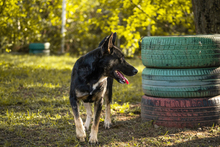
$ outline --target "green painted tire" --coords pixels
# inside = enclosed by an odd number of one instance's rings
[[[30,44],[29,45],[29,49],[32,50],[44,50],[45,48],[43,43],[32,43]]]
[[[142,85],[143,91],[146,95],[151,96],[159,97],[180,98],[189,98],[204,97],[215,96],[220,95],[220,67],[213,67],[209,68],[205,68],[187,69],[161,69],[149,68],[145,68],[142,73]]]
[[[43,49],[48,50],[50,47],[50,43],[46,42],[48,43],[33,43],[29,44],[29,49],[32,50],[45,50]]]
[[[50,43],[46,42],[48,43],[33,43],[29,44],[29,54],[42,55],[50,55],[50,49],[49,51],[50,45]]]
[[[29,50],[29,54],[42,55],[44,55],[49,56],[50,54],[50,50],[45,50],[31,49],[33,50]]]
[[[192,68],[211,67],[215,67],[220,66],[220,35],[194,35],[190,36],[170,36],[164,37],[160,36],[150,37],[143,37],[141,45],[141,55],[143,64],[147,67],[162,68]]]

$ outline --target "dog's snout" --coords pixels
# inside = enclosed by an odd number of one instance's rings
[[[138,70],[134,68],[133,71],[134,74],[137,74],[138,72]]]

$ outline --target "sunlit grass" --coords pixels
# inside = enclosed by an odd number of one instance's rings
[[[27,137],[27,133],[22,129],[34,126],[41,130],[47,128],[66,128],[71,127],[72,133],[74,136],[74,130],[72,126],[74,122],[69,102],[69,90],[72,67],[77,59],[76,57],[66,56],[48,56],[44,57],[24,55],[14,55],[4,54],[0,56],[0,107],[1,111],[0,116],[0,127],[6,131],[13,132],[18,136],[23,138]],[[124,107],[114,102],[136,102],[140,102],[141,96],[141,82],[140,73],[136,76],[129,78],[131,84],[127,85],[118,84],[115,80],[113,90],[113,106],[115,110],[124,113]],[[142,71],[143,67],[139,58],[135,60],[129,60],[130,63],[137,67],[139,71]],[[7,146],[13,145],[13,140],[8,140],[3,144]],[[65,136],[67,142],[76,141]],[[81,105],[81,114],[85,114],[85,111]],[[101,121],[103,121],[105,117],[101,116]],[[126,109],[130,106],[127,104]],[[48,133],[43,132],[44,135]]]
[[[70,78],[72,68],[74,63],[77,59],[76,57],[64,56],[59,57],[55,56],[44,57],[24,55],[0,55],[0,72],[0,93],[1,101],[13,99],[15,104],[18,97],[24,97],[18,101],[26,100],[25,96],[31,100],[32,98],[37,99],[41,99],[41,96],[47,95],[50,99],[52,95],[53,96],[59,96],[63,95],[68,96],[69,87],[70,83]],[[132,102],[139,101],[142,95],[143,95],[141,87],[141,72],[144,67],[141,62],[139,58],[135,60],[127,60],[132,64],[140,71],[136,76],[132,77],[128,77],[130,84],[128,85],[121,85],[115,81],[114,83],[113,92],[114,102]]]
[[[69,56],[52,56],[44,57],[24,55],[6,55],[4,54],[0,56],[0,146],[90,146],[86,143],[82,144],[76,139],[75,134],[74,120],[69,102],[69,94],[71,70],[77,58]],[[104,119],[104,106],[100,121],[100,129],[98,138],[102,145],[107,146],[162,146],[173,145],[181,143],[185,146],[184,140],[195,140],[199,138],[203,138],[205,146],[207,141],[211,140],[210,136],[213,137],[220,136],[220,126],[210,127],[205,134],[193,135],[182,135],[179,130],[171,130],[161,127],[154,129],[151,122],[145,123],[140,121],[140,106],[141,96],[143,95],[141,83],[141,73],[144,67],[139,59],[127,59],[127,61],[133,65],[139,70],[138,74],[132,77],[127,77],[130,83],[123,85],[115,81],[113,85],[113,102],[111,106],[113,128],[106,130],[102,127]],[[81,115],[84,121],[86,112],[82,104],[80,108]],[[176,135],[173,137],[168,135],[171,133]]]
[[[0,56],[0,106],[12,106],[21,107],[19,111],[26,114],[27,110],[31,110],[33,114],[41,110],[42,114],[41,113],[42,117],[48,113],[59,113],[56,111],[63,109],[58,107],[58,109],[54,111],[54,107],[61,106],[59,107],[64,107],[63,104],[65,104],[65,109],[69,109],[69,90],[71,74],[72,67],[77,59],[76,57],[66,56],[44,56],[46,57],[23,55],[12,55],[4,54]],[[128,62],[135,66],[139,71],[138,75],[132,77],[128,77],[130,84],[126,85],[119,84],[115,80],[113,88],[113,103],[118,102],[118,103],[127,102],[140,102],[141,95],[143,95],[141,87],[141,71],[144,70],[140,59],[133,60],[129,59]],[[7,112],[7,114],[11,113],[16,114],[10,107],[2,107],[3,114]]]

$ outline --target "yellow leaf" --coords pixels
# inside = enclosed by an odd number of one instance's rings
[[[97,9],[96,13],[101,13],[102,11],[102,9]]]

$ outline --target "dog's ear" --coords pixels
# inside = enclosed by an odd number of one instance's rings
[[[108,45],[108,51],[110,54],[110,51],[114,44],[113,42],[113,38],[114,34],[112,33],[109,38]]]
[[[111,35],[106,37],[104,42],[101,47],[101,49],[102,55],[107,54],[111,54],[111,50],[113,46],[113,32]]]
[[[100,42],[98,47],[101,47],[106,40],[106,38],[109,36],[107,36]]]
[[[113,45],[115,45],[116,35],[117,35],[116,32],[113,34],[113,40],[112,41]]]

